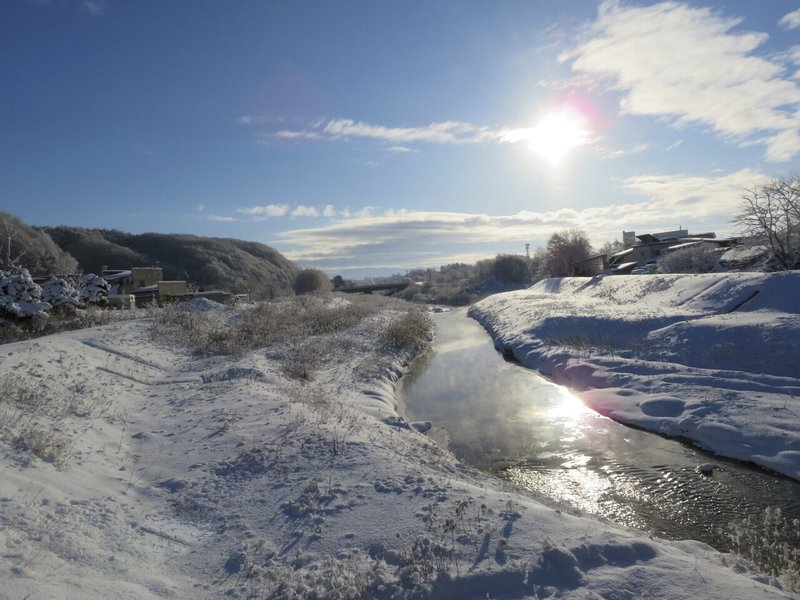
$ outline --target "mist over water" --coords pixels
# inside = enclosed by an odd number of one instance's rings
[[[447,432],[434,437],[448,440],[450,449],[464,462],[492,472],[574,511],[594,515],[672,539],[696,539],[722,550],[729,549],[730,525],[750,516],[759,517],[767,507],[780,507],[785,518],[800,518],[800,483],[732,461],[721,459],[682,443],[621,425],[586,408],[569,390],[502,358],[481,326],[460,310],[436,315],[436,351],[416,362],[403,381],[400,398],[408,418],[428,420]],[[701,475],[696,467],[708,461],[717,465],[712,476]]]

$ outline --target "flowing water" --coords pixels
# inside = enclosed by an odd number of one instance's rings
[[[419,360],[404,378],[399,400],[409,418],[430,420],[439,436],[462,461],[495,473],[572,510],[599,516],[667,538],[701,540],[721,550],[730,550],[730,525],[750,516],[760,521],[766,508],[779,507],[787,519],[800,518],[800,483],[743,464],[714,457],[686,444],[625,426],[589,410],[563,386],[555,385],[534,372],[504,360],[482,327],[460,310],[436,315],[437,335],[436,352]],[[696,467],[708,461],[717,465],[711,476],[702,475]]]

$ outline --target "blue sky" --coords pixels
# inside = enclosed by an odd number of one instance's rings
[[[622,229],[643,232],[683,228],[729,234],[744,188],[797,171],[800,148],[800,2],[606,2],[570,1],[468,2],[124,0],[4,0],[0,4],[0,114],[4,115],[0,144],[0,208],[34,225],[66,225],[232,237],[268,243],[301,264],[354,277],[479,259],[544,244],[553,230],[582,227],[595,245],[621,237]]]

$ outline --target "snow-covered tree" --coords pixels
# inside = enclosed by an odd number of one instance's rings
[[[46,319],[48,316],[46,311],[52,308],[50,304],[42,300],[42,288],[35,283],[27,269],[19,268],[6,272],[0,270],[0,314],[20,319],[28,318],[41,319]]]
[[[101,277],[94,274],[90,273],[82,276],[80,282],[80,299],[87,304],[102,306],[107,306],[110,287],[109,283]]]
[[[707,273],[721,270],[719,260],[720,254],[707,244],[699,243],[694,245],[668,252],[658,260],[657,269],[658,273]]]
[[[741,228],[743,233],[749,236],[755,236],[765,241],[769,247],[772,255],[766,266],[766,270],[787,270],[800,268],[800,173],[789,177],[774,179],[765,184],[748,189],[743,196],[742,210],[735,220]]]
[[[71,283],[64,279],[53,276],[42,285],[42,299],[50,304],[55,309],[60,309],[66,311],[73,311],[80,306],[80,293]]]

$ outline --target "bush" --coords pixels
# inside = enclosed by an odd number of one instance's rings
[[[318,269],[303,269],[298,272],[293,281],[292,287],[295,293],[299,295],[302,294],[329,291],[332,289],[332,284],[325,273]]]
[[[391,322],[385,331],[384,338],[389,345],[396,349],[418,352],[425,348],[432,338],[433,324],[430,315],[420,309],[416,308],[400,315]]]
[[[707,273],[720,270],[719,257],[719,253],[704,243],[700,243],[695,245],[667,252],[667,254],[660,258],[657,264],[657,272],[662,273]]]

